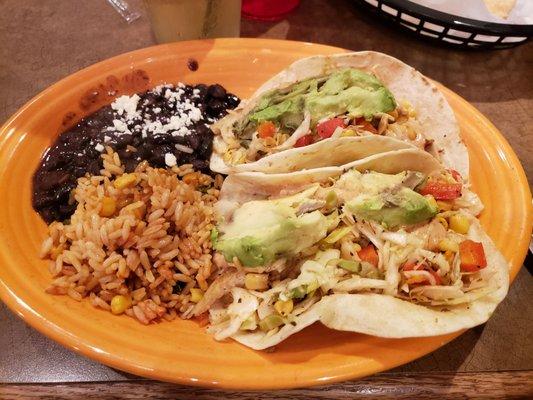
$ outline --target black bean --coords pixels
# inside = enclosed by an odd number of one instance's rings
[[[93,146],[92,146],[85,148],[85,155],[88,159],[92,160],[101,158],[100,157],[101,153],[96,150]]]
[[[130,158],[123,161],[123,163],[125,168],[125,172],[130,173],[134,171],[139,162],[134,158]]]
[[[216,99],[210,99],[208,103],[208,113],[213,117],[217,117],[221,112],[225,111],[225,107],[224,103],[220,100]]]
[[[177,294],[181,293],[181,292],[184,288],[186,284],[184,282],[178,281],[174,284],[172,292],[173,294]]]
[[[65,165],[67,161],[63,158],[59,156],[56,156],[56,153],[50,153],[52,154],[48,154],[42,166],[43,170],[48,171],[56,170],[59,169]]]
[[[120,149],[132,144],[133,142],[133,136],[129,134],[124,134],[119,136],[115,138],[116,148],[119,149]]]
[[[43,209],[49,206],[54,205],[56,201],[56,196],[52,193],[54,192],[44,192],[43,195],[42,195],[35,199],[34,204],[34,206],[38,209]]]
[[[192,161],[193,168],[197,170],[204,171],[208,169],[209,167],[209,161],[207,160],[196,159]]]
[[[161,134],[159,135],[151,136],[151,137],[150,141],[155,144],[158,145],[164,145],[172,143],[174,141],[172,135],[170,134]]]
[[[135,153],[126,149],[121,149],[117,151],[117,155],[118,154],[121,161],[123,162],[126,160],[133,158],[135,155]]]
[[[165,162],[165,154],[169,153],[173,153],[176,149],[172,146],[164,145],[159,147],[155,147],[149,159],[150,163],[155,166],[159,167],[163,167],[166,165]]]
[[[58,187],[65,183],[69,180],[69,173],[61,170],[55,171],[50,171],[42,177],[39,187],[42,190],[47,190]]]
[[[226,91],[221,85],[217,84],[212,84],[214,85],[210,85],[207,92],[209,96],[222,100],[224,100],[226,96]]]
[[[87,172],[92,175],[98,175],[103,166],[100,159],[95,159],[97,160],[92,160],[88,165]]]
[[[144,141],[141,136],[136,134],[137,135],[134,135],[132,144],[134,148],[135,147],[140,147],[143,143]]]
[[[65,216],[69,216],[75,211],[77,204],[75,203],[73,204],[62,204],[59,206],[59,210],[60,214]]]
[[[138,151],[141,158],[146,160],[150,158],[155,148],[155,146],[150,143],[146,143],[146,144],[140,147],[140,149],[138,146]]]
[[[240,104],[240,99],[236,96],[230,93],[228,93],[226,97],[226,103],[229,109],[232,109],[236,107]]]
[[[213,134],[211,130],[204,122],[201,123],[195,126],[195,130],[197,134],[198,135],[203,136],[207,135],[211,135]]]
[[[187,141],[187,146],[195,150],[199,147],[201,143],[201,139],[199,135],[195,134],[190,134],[185,137]]]
[[[190,96],[192,95],[193,91],[193,87],[189,85],[186,85],[183,89],[185,93],[185,95]]]

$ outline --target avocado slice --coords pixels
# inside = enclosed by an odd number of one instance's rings
[[[381,194],[370,196],[360,196],[353,200],[346,203],[345,207],[357,217],[363,219],[376,221],[383,224],[389,228],[393,228],[412,225],[431,219],[437,214],[438,210],[434,202],[409,188],[403,187],[394,193]]]
[[[279,200],[252,201],[244,204],[234,213],[232,221],[219,227],[221,233],[214,249],[223,254],[226,260],[230,263],[236,256],[245,267],[256,267],[268,264],[279,258],[294,255],[322,239],[327,234],[328,220],[319,210],[298,216],[295,209],[290,205],[298,205],[298,196],[290,196],[287,201]]]
[[[282,128],[294,129],[302,122],[305,108],[310,111],[312,126],[316,125],[317,121],[323,118],[347,114],[353,117],[364,117],[370,120],[375,114],[392,111],[397,105],[393,95],[377,77],[360,70],[352,68],[347,68],[322,77],[310,78],[281,89],[275,89],[264,94],[258,103],[241,126],[235,126],[237,137],[243,137],[244,132],[249,132],[251,127],[255,126],[264,121],[272,121]]]

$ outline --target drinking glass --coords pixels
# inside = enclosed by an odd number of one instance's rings
[[[241,0],[144,0],[145,5],[151,22],[153,32],[158,43],[219,37],[238,37],[240,32]]]

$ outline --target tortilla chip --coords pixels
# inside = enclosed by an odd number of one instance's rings
[[[483,0],[489,12],[498,17],[505,19],[507,19],[510,13],[516,4],[516,0]]]

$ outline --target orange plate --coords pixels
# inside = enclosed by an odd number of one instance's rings
[[[301,387],[361,377],[391,368],[423,356],[458,336],[461,332],[439,337],[393,340],[329,330],[320,325],[315,325],[288,339],[272,352],[256,352],[233,342],[221,343],[215,341],[192,321],[177,321],[144,326],[125,316],[118,317],[92,307],[88,301],[77,302],[67,297],[46,295],[44,289],[50,281],[46,263],[37,258],[47,227],[31,207],[31,178],[41,155],[61,130],[112,99],[107,92],[130,93],[165,82],[219,83],[243,98],[251,94],[258,85],[297,59],[318,54],[330,54],[345,50],[327,46],[286,41],[238,39],[222,40],[183,42],[144,49],[109,59],[69,76],[38,95],[13,116],[0,131],[0,297],[11,309],[36,329],[74,351],[113,367],[150,378],[193,385],[259,389]],[[488,120],[458,95],[441,87],[455,111],[469,150],[472,182],[486,207],[481,222],[511,265],[511,276],[515,277],[525,256],[531,227],[531,197],[523,169],[508,143]],[[192,73],[186,65],[189,58],[198,60],[200,68]]]

